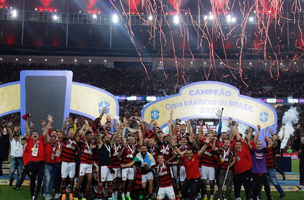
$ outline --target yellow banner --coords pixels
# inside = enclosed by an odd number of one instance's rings
[[[112,118],[119,115],[119,106],[115,96],[108,92],[102,89],[88,85],[74,82],[73,81],[71,95],[70,112],[73,113],[82,115],[88,117],[92,119],[97,118],[100,114],[104,106],[108,107],[109,109],[107,111],[106,115],[111,115]]]
[[[16,112],[20,112],[20,86],[19,82],[13,82],[7,84],[1,85],[0,90],[0,116],[2,116]]]
[[[88,117],[89,118],[94,119],[98,117],[104,106],[108,107],[107,114],[111,115],[112,118],[119,115],[119,106],[115,96],[108,92],[99,88],[84,84],[73,82],[72,85],[71,95],[70,112],[73,113]],[[20,82],[15,82],[6,84],[0,86],[0,117],[16,112],[20,112]]]
[[[148,122],[152,119],[156,120],[158,124],[161,128],[165,127],[170,117],[170,110],[174,111],[173,119],[178,118],[182,120],[197,118],[217,118],[216,113],[223,108],[223,119],[230,117],[237,121],[252,127],[256,127],[257,125],[261,125],[262,129],[268,126],[276,129],[277,123],[277,115],[275,109],[269,105],[253,98],[246,96],[240,94],[238,89],[230,85],[220,82],[206,81],[204,82],[198,82],[190,84],[181,88],[179,94],[174,95],[160,99],[149,104],[144,107],[142,113],[142,118]]]

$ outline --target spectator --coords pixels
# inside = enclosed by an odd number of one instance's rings
[[[4,128],[0,128],[0,176],[3,176],[2,166],[3,162],[7,156],[8,155],[9,147],[9,135],[8,131],[6,127],[2,127]]]

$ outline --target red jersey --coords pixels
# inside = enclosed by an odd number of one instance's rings
[[[173,186],[172,177],[171,169],[169,165],[164,163],[162,166],[158,165],[157,168],[157,172],[159,180],[159,187],[166,187]]]
[[[127,164],[133,161],[134,158],[137,153],[137,149],[138,145],[134,145],[132,146],[129,145],[125,146],[122,152],[123,152],[122,155],[122,164]]]
[[[23,164],[24,166],[29,164],[29,152],[27,143],[24,147],[23,152]]]
[[[248,146],[245,142],[241,141],[243,145],[242,144],[242,148],[241,152],[235,151],[236,161],[233,167],[234,167],[234,174],[239,174],[244,172],[250,170],[251,166],[251,154],[248,148]]]
[[[120,152],[121,154],[122,150],[122,146],[121,144],[117,144],[115,142],[111,149],[112,156],[111,157],[111,167],[114,168],[120,168],[121,160],[117,157]]]
[[[45,162],[46,164],[50,164],[54,163],[54,160],[51,159],[52,155],[53,154],[55,150],[55,146],[53,147],[54,146],[50,146],[52,145],[48,142],[46,143],[44,149],[45,147]]]
[[[35,162],[44,161],[44,137],[42,134],[38,139],[37,141],[34,141],[30,135],[27,139],[27,143],[29,155],[29,162]]]
[[[67,162],[76,162],[76,155],[78,151],[78,145],[76,141],[69,138],[64,138],[63,141],[61,156],[62,161]]]
[[[55,149],[54,153],[55,155],[54,162],[57,163],[61,163],[62,161],[61,157],[62,153],[63,142],[58,140],[57,140],[55,144]]]
[[[185,167],[186,173],[186,177],[188,180],[193,179],[197,179],[201,177],[200,173],[199,168],[200,159],[197,153],[195,155],[194,153],[192,160],[188,160],[186,156],[184,155],[182,160],[183,164]]]
[[[95,156],[90,146],[87,142],[88,141],[83,141],[85,142],[81,142],[81,148],[80,163],[89,164],[93,164],[95,159]]]
[[[277,167],[276,166],[275,160],[276,148],[266,148],[266,165],[267,169],[273,168]]]

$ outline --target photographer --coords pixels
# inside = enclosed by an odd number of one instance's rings
[[[8,131],[6,127],[2,127],[4,128],[0,128],[0,176],[3,176],[2,166],[3,162],[7,156],[8,154],[10,142],[9,141],[9,136]]]

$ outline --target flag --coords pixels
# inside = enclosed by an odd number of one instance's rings
[[[134,159],[135,162],[141,162],[141,167],[144,167],[144,165],[142,164],[147,163],[148,166],[150,167],[154,165],[156,165],[155,161],[152,155],[153,154],[151,154],[148,152],[146,152],[146,154],[144,158],[143,159],[142,155],[140,151],[138,154],[137,153]]]

